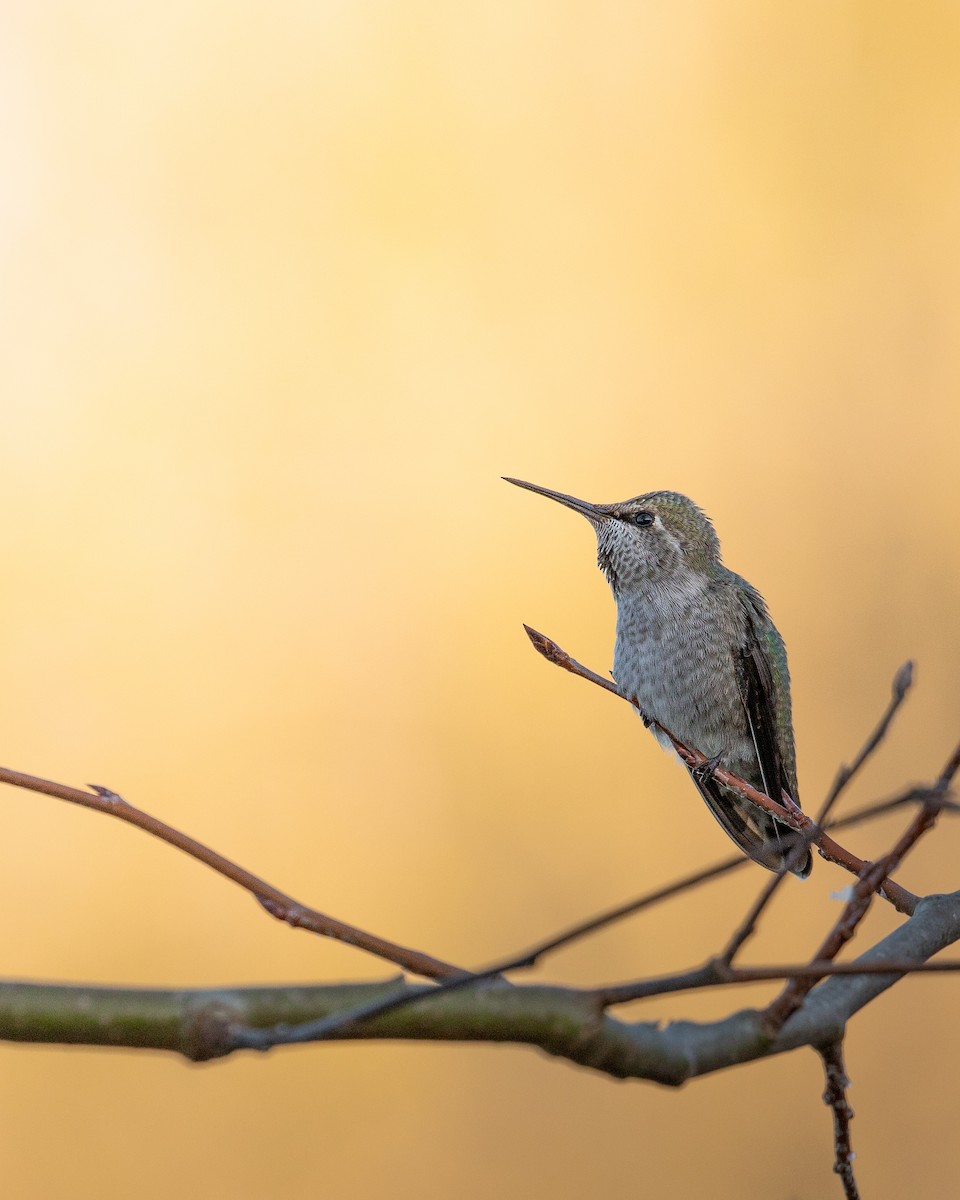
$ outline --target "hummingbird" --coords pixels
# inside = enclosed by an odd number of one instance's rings
[[[722,564],[719,539],[709,518],[691,499],[673,491],[653,491],[613,504],[595,504],[521,480],[505,477],[506,481],[561,503],[588,519],[597,536],[598,562],[618,605],[613,676],[620,692],[636,703],[645,722],[665,748],[674,751],[665,729],[709,760],[705,767],[688,769],[703,799],[725,832],[753,861],[775,872],[787,866],[802,879],[811,872],[811,855],[796,849],[800,834],[717,782],[713,773],[720,764],[779,803],[782,791],[799,804],[789,678],[785,645],[758,590]]]

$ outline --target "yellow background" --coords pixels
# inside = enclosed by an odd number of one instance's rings
[[[728,561],[764,591],[791,650],[802,797],[810,809],[879,714],[898,663],[916,657],[919,685],[892,738],[857,790],[862,800],[936,773],[960,731],[958,485],[960,318],[959,21],[955,5],[686,3],[8,4],[0,20],[2,347],[0,358],[0,762],[69,783],[105,783],[310,903],[381,934],[474,965],[730,852],[690,785],[624,706],[539,661],[520,630],[528,620],[600,671],[611,663],[613,611],[586,522],[498,480],[509,473],[604,502],[662,486],[690,493],[715,519]],[[21,1197],[429,1197],[839,1196],[815,1055],[798,1053],[671,1090],[613,1082],[521,1048],[362,1044],[289,1050],[195,1068],[163,1055],[8,1046],[0,1050],[0,1147],[5,1193]],[[2,791],[3,973],[9,977],[182,985],[376,978],[389,973],[377,960],[270,922],[244,893],[133,829],[39,796]],[[956,1188],[957,983],[907,980],[855,1020],[848,1040],[858,1168],[865,1195],[943,1197]],[[717,949],[763,880],[754,869],[550,959],[537,977],[589,984],[690,966]],[[747,958],[783,962],[810,953],[836,912],[842,874],[820,862],[808,884],[787,886]],[[946,821],[899,873],[914,890],[953,890],[960,830]],[[632,1009],[636,1018],[713,1017],[770,995],[759,989],[669,998]],[[906,819],[901,814],[850,839],[865,857],[883,851]],[[866,939],[894,927],[890,911],[875,912]]]

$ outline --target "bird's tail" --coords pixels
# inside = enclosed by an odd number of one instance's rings
[[[792,872],[801,878],[807,878],[812,868],[812,857],[808,846],[805,855],[795,849],[803,840],[802,835],[711,779],[702,779],[691,770],[692,777],[711,812],[728,835],[752,860],[772,871],[780,871],[793,855]],[[799,861],[794,857],[800,853]]]

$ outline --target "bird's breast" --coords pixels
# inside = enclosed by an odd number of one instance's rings
[[[644,714],[668,728],[678,739],[708,755],[721,754],[730,763],[752,753],[748,729],[738,686],[735,661],[736,632],[721,612],[712,612],[708,605],[694,603],[674,607],[628,602],[619,604],[613,674],[620,689],[636,699]]]

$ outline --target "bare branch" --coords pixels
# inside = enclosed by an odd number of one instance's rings
[[[936,783],[935,788],[938,792],[943,793],[948,789],[958,770],[960,770],[960,742],[954,748]]]
[[[739,925],[729,939],[719,958],[725,964],[730,965],[737,954],[744,944],[754,933],[761,915],[786,877],[801,860],[807,851],[807,841],[805,839],[793,846],[783,864],[773,877],[768,880]]]
[[[817,817],[817,824],[823,825],[843,791],[849,784],[870,756],[878,747],[885,736],[894,717],[904,701],[913,682],[914,666],[913,661],[908,661],[900,667],[893,680],[891,698],[888,706],[877,725],[851,764],[841,766]]]
[[[838,962],[818,959],[803,964],[738,967],[725,964],[721,958],[714,958],[702,966],[669,975],[638,980],[624,984],[609,985],[593,989],[592,993],[604,1009],[662,995],[718,987],[786,979],[812,980],[814,984],[827,977],[846,976],[955,973],[960,970],[960,960],[940,960],[915,965],[906,960],[898,960]],[[433,994],[447,990],[447,980],[425,988],[422,994]]]
[[[814,989],[777,1035],[771,1037],[759,1012],[746,1009],[717,1022],[625,1023],[607,1014],[595,992],[539,985],[510,987],[499,984],[448,993],[433,985],[434,995],[424,1000],[422,990],[400,981],[313,987],[174,990],[93,988],[0,982],[0,1039],[23,1042],[122,1046],[171,1050],[196,1061],[226,1055],[239,1048],[258,1048],[298,1041],[305,1025],[410,990],[420,1001],[351,1030],[345,1037],[526,1043],[617,1078],[646,1078],[675,1087],[688,1079],[805,1045],[820,1047],[841,1036],[847,1019],[899,979],[960,937],[960,894],[923,898],[915,914],[854,963],[818,965],[837,974]],[[948,964],[930,963],[923,970],[944,970]]]
[[[459,973],[460,968],[421,952],[390,942],[302,904],[205,845],[130,804],[110,789],[92,785],[94,791],[89,792],[5,768],[0,767],[0,782],[47,795],[114,817],[135,826],[187,854],[251,893],[270,915],[290,925],[355,946],[413,973],[430,978],[440,978]]]
[[[922,802],[932,796],[940,796],[939,803],[941,812],[954,813],[960,812],[960,804],[950,800],[939,791],[939,781],[933,785],[913,786],[896,795],[885,800],[872,802],[841,817],[828,821],[827,828],[831,829],[848,828],[893,811],[909,803]]]
[[[860,1200],[852,1166],[854,1155],[851,1148],[850,1125],[854,1113],[847,1100],[846,1091],[849,1084],[844,1065],[842,1040],[837,1040],[819,1048],[825,1072],[825,1090],[823,1096],[824,1103],[831,1108],[833,1114],[835,1157],[834,1171],[840,1176],[844,1190],[845,1200]]]
[[[818,849],[822,857],[859,877],[866,863],[841,846],[794,805],[789,807],[772,799],[723,767],[718,765],[712,772],[716,780],[790,827],[805,834]],[[543,634],[525,625],[525,629],[536,650],[550,662],[613,693],[636,708],[648,725],[655,724],[669,738],[682,761],[690,768],[702,767],[709,762],[705,755],[679,741],[669,729],[644,714],[635,700],[619,691],[615,684],[579,663]],[[899,911],[908,915],[914,911],[919,898],[890,879],[884,879],[880,893]]]

